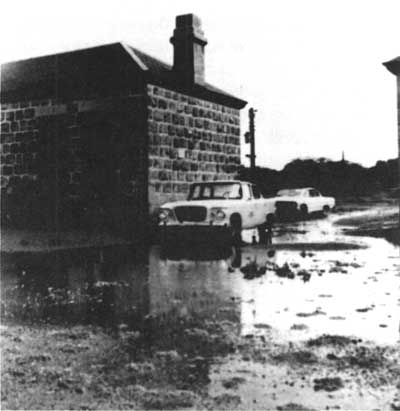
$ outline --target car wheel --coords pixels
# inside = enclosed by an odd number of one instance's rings
[[[324,217],[328,216],[330,209],[331,208],[327,205],[325,205],[322,210],[321,213],[323,217]]]
[[[276,217],[274,213],[271,213],[267,215],[266,220],[266,224],[269,225],[269,224],[271,225],[275,223],[276,219]]]
[[[308,216],[308,208],[306,204],[302,204],[300,207],[300,216],[302,219],[306,219]]]
[[[234,245],[240,245],[242,241],[241,232],[242,234],[242,220],[240,215],[238,214],[233,214],[230,219],[230,225],[232,240]]]

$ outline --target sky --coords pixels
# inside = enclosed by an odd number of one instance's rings
[[[56,0],[14,0],[1,2],[2,21],[0,27],[0,62],[10,61],[119,41],[123,41],[167,62],[172,64],[173,50],[169,40],[173,32],[176,14],[194,13],[201,18],[208,43],[205,50],[206,62],[206,81],[249,102],[242,112],[242,136],[248,128],[248,107],[256,108],[256,165],[279,169],[295,158],[324,157],[339,161],[344,151],[347,160],[370,166],[381,160],[397,157],[396,78],[382,66],[382,62],[390,60],[400,55],[400,0],[248,0],[244,1],[210,0],[140,0]],[[249,164],[244,155],[250,151],[242,138],[242,155],[244,164]]]

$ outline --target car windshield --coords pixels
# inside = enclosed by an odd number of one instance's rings
[[[279,191],[278,190],[277,196],[286,196],[291,197],[298,196],[302,195],[303,191],[302,189],[284,189]]]
[[[198,200],[221,199],[242,199],[242,189],[240,183],[202,183],[200,184],[192,184],[189,195],[187,200]]]

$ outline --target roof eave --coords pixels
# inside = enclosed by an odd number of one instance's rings
[[[228,96],[221,94],[221,99],[225,101],[226,102],[225,104],[231,107],[239,110],[244,108],[247,104],[248,102],[235,97]]]
[[[198,87],[189,88],[182,87],[177,84],[166,83],[162,80],[152,75],[148,71],[147,82],[152,84],[179,92],[188,95],[220,104],[233,108],[240,110],[246,106],[248,102],[228,94],[220,93],[210,90],[205,87],[198,86]]]
[[[140,68],[141,69],[144,71],[148,71],[148,68],[143,62],[132,49],[133,48],[127,47],[129,46],[122,42],[119,43],[125,51]]]

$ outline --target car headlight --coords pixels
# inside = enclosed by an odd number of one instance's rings
[[[212,220],[219,221],[224,220],[226,217],[226,215],[222,208],[212,208],[210,211],[210,217]]]
[[[158,217],[160,223],[163,222],[167,222],[168,220],[173,218],[173,214],[171,209],[165,208],[161,208],[159,212]]]

